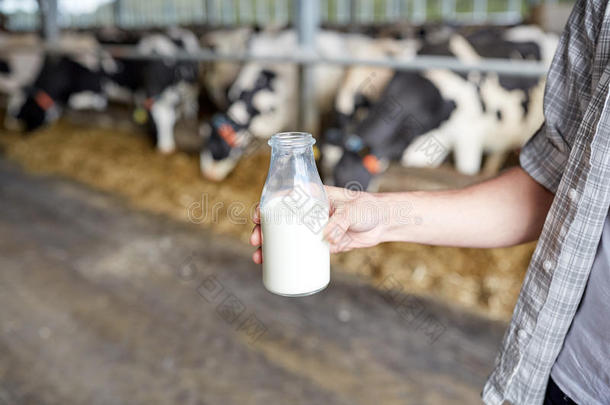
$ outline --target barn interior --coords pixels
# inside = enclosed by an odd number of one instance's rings
[[[97,0],[0,0],[0,306],[0,404],[284,404],[476,404],[517,298],[536,242],[505,248],[481,249],[388,243],[331,255],[331,284],[322,292],[303,298],[285,298],[267,292],[261,281],[261,266],[251,262],[252,213],[260,199],[270,160],[269,136],[282,131],[308,131],[316,137],[316,163],[324,183],[356,191],[383,192],[460,188],[482,181],[518,164],[519,149],[541,124],[544,73],[573,2],[539,1],[298,0],[182,1]],[[421,100],[433,93],[416,87],[409,74],[433,83],[434,96],[450,103],[447,114],[426,120]],[[458,80],[479,96],[473,100],[450,97],[455,88],[444,79]],[[451,119],[466,109],[467,123]],[[374,157],[374,168],[362,163],[364,155]],[[348,157],[355,156],[358,164],[350,167]]]

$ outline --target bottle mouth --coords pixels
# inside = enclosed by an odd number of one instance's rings
[[[268,144],[272,147],[278,147],[282,149],[293,149],[306,147],[314,145],[316,141],[310,133],[300,132],[282,132],[274,135],[269,139]]]

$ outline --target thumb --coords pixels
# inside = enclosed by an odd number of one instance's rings
[[[328,241],[331,247],[331,251],[338,252],[346,249],[349,244],[350,238],[347,232],[349,230],[350,224],[346,209],[343,207],[338,207],[330,217],[324,231],[324,239]]]

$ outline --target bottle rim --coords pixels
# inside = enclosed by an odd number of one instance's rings
[[[268,144],[272,147],[279,147],[283,149],[287,149],[298,148],[306,147],[314,145],[316,141],[310,133],[302,132],[281,132],[275,134],[269,139]]]

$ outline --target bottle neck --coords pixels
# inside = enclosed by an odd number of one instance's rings
[[[315,141],[311,134],[299,132],[286,132],[284,133],[279,133],[272,136],[268,143],[272,148],[272,152],[285,153],[301,153],[311,151],[311,148]]]

